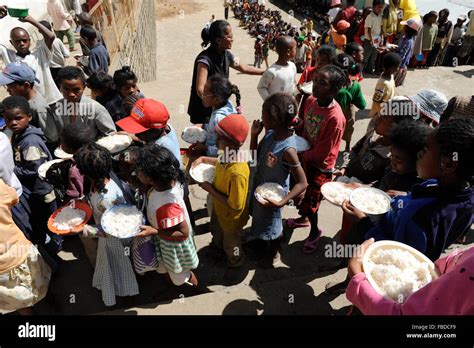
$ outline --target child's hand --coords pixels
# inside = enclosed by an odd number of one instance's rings
[[[8,7],[5,5],[0,5],[0,18],[2,18],[6,16],[7,15],[7,11]]]
[[[205,182],[199,183],[198,184],[201,188],[208,192],[211,192],[212,188],[213,190],[213,185],[210,183],[206,181]]]
[[[262,132],[263,128],[263,123],[259,120],[254,120],[252,124],[251,131],[251,136],[254,137],[258,137],[258,135]]]
[[[278,201],[271,199],[267,198],[260,201],[259,201],[261,205],[267,208],[281,208],[286,205],[285,200]]]
[[[143,226],[140,226],[141,231],[140,233],[135,236],[137,237],[145,237],[152,236],[158,234],[158,230],[151,226],[141,225]]]
[[[33,18],[31,15],[27,15],[29,16],[19,18],[19,21],[27,23],[30,23],[35,20]]]
[[[351,278],[355,275],[359,273],[363,272],[362,262],[364,254],[369,246],[374,243],[375,239],[371,238],[362,243],[356,250],[355,255],[349,260],[348,265],[348,277]]]
[[[366,214],[365,214],[361,211],[353,206],[349,201],[350,200],[347,200],[343,202],[342,206],[343,212],[350,216],[355,220],[358,221],[366,217]]]
[[[386,193],[390,196],[392,197],[399,196],[406,196],[408,193],[404,191],[390,190],[389,189]]]

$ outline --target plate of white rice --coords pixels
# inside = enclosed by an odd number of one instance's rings
[[[341,206],[343,202],[350,199],[351,194],[354,189],[348,186],[347,184],[339,182],[329,182],[324,184],[321,188],[321,192],[326,199],[326,200],[335,205]]]
[[[200,163],[199,165],[195,166],[190,169],[190,174],[192,178],[196,181],[200,183],[206,182],[213,183],[215,175],[215,166],[211,164],[205,163]]]
[[[366,214],[371,215],[380,215],[385,213],[389,211],[391,207],[390,203],[391,201],[391,197],[383,191],[376,188],[363,186],[353,190],[350,196],[350,201],[353,206],[361,211]]]
[[[207,138],[207,134],[206,130],[200,127],[195,126],[185,127],[184,129],[181,136],[184,141],[188,143],[193,144],[200,142],[202,143],[206,142]]]
[[[282,186],[276,183],[269,182],[261,185],[256,188],[254,193],[257,200],[258,201],[262,203],[266,201],[264,200],[270,199],[278,202],[282,200],[286,195],[286,192]]]
[[[107,209],[102,215],[100,224],[105,233],[112,236],[123,239],[124,238],[130,238],[135,236],[141,231],[139,227],[145,223],[144,215],[137,207],[127,204],[120,204]]]
[[[68,206],[64,206],[55,217],[52,224],[57,230],[64,231],[69,231],[82,224],[86,219],[86,212],[80,209],[75,208]]]
[[[403,243],[392,241],[379,241],[372,244],[366,251],[363,258],[363,269],[369,282],[378,293],[387,298],[402,303],[413,293],[417,291],[438,277],[434,263],[423,254],[417,250]]]
[[[73,158],[74,155],[72,154],[70,154],[64,151],[61,147],[57,147],[54,152],[54,156],[59,159],[69,159]]]
[[[131,137],[125,134],[114,134],[103,137],[96,141],[97,144],[107,149],[112,154],[116,154],[127,149],[131,145],[133,141]]]
[[[43,163],[38,169],[38,174],[41,179],[45,179],[47,171],[49,170],[51,166],[57,163],[64,161],[66,159],[56,159]]]

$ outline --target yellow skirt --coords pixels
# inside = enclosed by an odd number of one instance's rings
[[[21,264],[9,271],[0,274],[0,313],[3,314],[16,311],[16,310],[32,306],[41,300],[46,296],[51,276],[51,270],[39,253],[35,246],[31,245],[26,259]]]

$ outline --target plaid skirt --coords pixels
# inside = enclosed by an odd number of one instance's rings
[[[304,197],[298,207],[299,213],[302,216],[308,216],[317,213],[321,201],[323,197],[321,191],[321,187],[326,183],[332,181],[332,173],[324,172],[316,168],[308,167],[305,171],[307,176],[308,184]]]

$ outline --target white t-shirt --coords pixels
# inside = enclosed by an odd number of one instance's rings
[[[23,58],[17,55],[16,52],[0,44],[0,55],[5,65],[18,61],[25,63],[35,71],[36,77],[40,82],[36,82],[34,86],[35,90],[45,98],[48,104],[54,103],[63,98],[62,95],[56,85],[52,77],[50,70],[50,62],[53,55],[46,45],[38,44],[35,50]]]
[[[257,88],[259,93],[263,100],[276,93],[286,93],[293,94],[295,90],[297,69],[293,62],[289,61],[288,65],[284,66],[275,64],[271,65],[264,73],[260,80]]]
[[[57,38],[53,41],[52,48],[52,58],[50,62],[50,68],[61,68],[65,66],[66,64],[66,58],[70,57],[70,52],[65,46],[63,42],[58,38]],[[46,45],[45,41],[41,40],[36,44]]]
[[[18,197],[20,197],[22,193],[22,186],[14,171],[15,166],[14,161],[14,157],[11,144],[9,138],[2,132],[0,132],[0,178],[9,186],[15,189],[17,193]]]
[[[339,7],[334,7],[336,8],[331,8],[328,12],[329,22],[332,23],[337,15],[341,10],[341,8]]]

